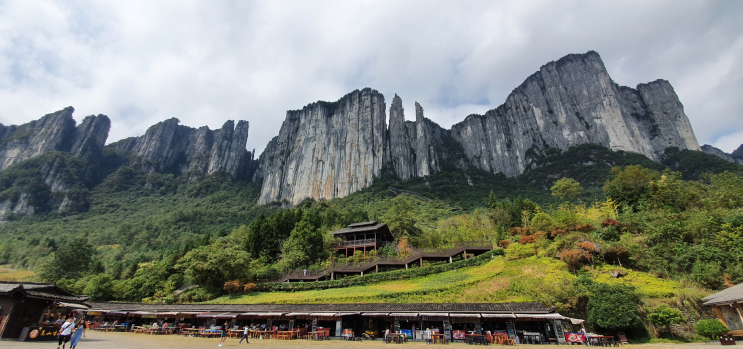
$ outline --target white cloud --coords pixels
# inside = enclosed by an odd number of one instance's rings
[[[743,145],[743,130],[737,132],[723,136],[717,139],[712,145],[728,153],[731,153]]]
[[[143,133],[151,124],[175,116],[185,125],[219,127],[228,119],[245,119],[252,123],[248,147],[260,150],[277,133],[288,109],[297,109],[316,100],[336,100],[355,88],[372,87],[385,94],[389,103],[395,92],[402,97],[408,120],[414,118],[414,101],[421,102],[428,116],[446,128],[471,113],[482,113],[504,102],[509,92],[542,65],[567,54],[598,50],[616,82],[631,86],[663,77],[674,84],[701,144],[712,143],[723,135],[743,130],[743,98],[743,73],[738,69],[743,55],[743,25],[739,19],[743,2],[679,2],[669,0],[652,2],[514,1],[324,1],[276,1],[254,2],[203,1],[38,1],[10,0],[0,3],[0,123],[20,124],[70,105],[77,107],[76,118],[101,113],[111,116],[113,124],[109,142]]]

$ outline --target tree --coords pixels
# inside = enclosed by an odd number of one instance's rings
[[[44,281],[53,283],[61,279],[75,279],[83,272],[88,271],[94,251],[93,246],[89,244],[86,238],[80,237],[72,240],[60,247],[54,254],[53,259],[42,265],[37,272],[40,278]]]
[[[246,252],[238,247],[227,238],[222,238],[213,244],[206,246],[202,246],[190,251],[178,261],[176,267],[182,271],[197,284],[214,289],[221,289],[224,283],[229,280],[242,279],[248,279],[250,276],[250,255]]]
[[[298,223],[292,231],[288,239],[283,244],[281,257],[287,268],[296,268],[302,266],[309,266],[319,259],[325,257],[326,251],[322,232],[310,223],[310,218],[307,217]]]
[[[636,304],[639,300],[632,287],[621,284],[611,285],[598,283],[595,287],[593,295],[587,303],[588,321],[597,327],[608,330],[621,330],[634,327],[641,323],[639,311]]]
[[[657,307],[650,309],[647,316],[648,321],[654,325],[662,328],[664,332],[669,331],[668,327],[672,324],[677,324],[682,323],[684,319],[683,314],[679,309],[672,308],[667,304],[662,304]]]
[[[109,301],[113,299],[113,293],[115,282],[112,277],[107,274],[102,273],[95,276],[88,281],[86,286],[83,292],[86,295],[90,296],[91,300],[96,301]]]
[[[413,214],[416,209],[412,198],[407,195],[400,195],[391,200],[391,206],[383,217],[394,237],[398,239],[403,236],[415,238],[419,236],[422,231],[413,225],[415,224]]]
[[[569,201],[579,196],[583,189],[580,184],[580,183],[570,178],[564,177],[555,182],[555,183],[551,188],[552,196],[558,197],[565,201]]]
[[[724,324],[717,319],[706,319],[697,321],[695,327],[697,334],[712,339],[716,339],[721,335],[725,334],[730,331]]]
[[[650,184],[658,174],[638,165],[626,166],[624,170],[620,167],[616,167],[612,168],[611,173],[614,178],[606,182],[603,189],[607,196],[620,203],[627,206],[635,206],[646,199],[651,196]]]
[[[554,224],[553,219],[547,214],[542,212],[536,214],[531,221],[531,226],[532,230],[537,231],[550,231]]]

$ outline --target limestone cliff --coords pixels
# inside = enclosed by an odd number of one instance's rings
[[[113,143],[107,146],[116,149],[129,151],[148,161],[142,163],[142,169],[147,172],[174,172],[180,174],[192,171],[209,174],[219,171],[225,172],[237,177],[246,177],[252,156],[246,149],[249,127],[248,121],[239,121],[236,126],[232,120],[225,122],[221,129],[211,130],[205,126],[197,129],[180,125],[178,119],[172,118],[149,127],[143,136],[129,138]]]
[[[367,89],[353,91],[334,103],[318,102],[310,104],[300,110],[288,111],[278,136],[270,141],[261,157],[261,168],[257,176],[263,176],[262,191],[258,203],[265,203],[285,200],[293,204],[307,197],[318,198],[327,198],[342,197],[369,186],[375,176],[380,176],[383,163],[387,133],[384,96],[375,90]]]
[[[69,107],[62,110],[46,115],[41,118],[19,126],[14,125],[6,126],[0,124],[0,172],[12,165],[34,157],[50,151],[58,151],[69,152],[77,156],[90,152],[100,153],[108,135],[110,124],[109,118],[105,115],[87,116],[77,128],[76,123],[72,116],[75,108]]]
[[[0,169],[3,180],[0,184],[0,222],[10,213],[18,216],[31,215],[40,211],[56,210],[62,213],[74,213],[84,209],[87,204],[84,184],[87,175],[84,168],[97,165],[110,127],[110,120],[106,115],[88,116],[76,128],[76,123],[72,116],[74,109],[70,106],[60,111],[46,115],[41,118],[19,126],[14,125],[8,126],[0,125]]]
[[[463,146],[469,165],[496,173],[501,172],[510,177],[520,175],[531,162],[529,154],[537,155],[547,148],[566,149],[575,145],[590,143],[602,145],[614,150],[622,150],[642,154],[658,162],[666,147],[676,147],[683,149],[700,150],[689,121],[684,113],[682,105],[670,84],[663,80],[638,85],[636,89],[618,86],[610,78],[598,54],[591,51],[585,54],[573,54],[545,65],[511,93],[504,104],[482,115],[471,115],[452,127],[451,134]]]
[[[416,101],[416,122],[405,121],[401,98],[396,95],[390,108],[389,137],[387,156],[384,161],[392,167],[399,178],[406,179],[413,177],[427,176],[440,170],[441,162],[447,157],[441,141],[448,132],[432,121],[424,117],[423,108]]]
[[[659,80],[632,88],[619,86],[612,81],[598,53],[591,51],[585,54],[573,54],[543,66],[510,94],[503,105],[482,115],[470,115],[449,130],[445,130],[423,116],[423,107],[416,103],[416,121],[405,121],[401,98],[395,94],[390,109],[389,129],[385,124],[384,97],[370,88],[348,94],[335,103],[319,102],[311,104],[301,110],[288,112],[278,136],[270,142],[260,159],[260,167],[255,176],[264,180],[259,203],[282,201],[295,204],[305,198],[326,199],[345,196],[370,185],[374,177],[379,176],[383,165],[389,165],[401,179],[434,174],[447,164],[462,169],[473,167],[496,173],[501,172],[510,177],[521,175],[535,158],[549,148],[565,149],[580,144],[598,144],[611,149],[639,153],[659,162],[666,148],[700,150],[689,121],[675,92],[667,81]]]

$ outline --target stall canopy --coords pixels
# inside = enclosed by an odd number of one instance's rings
[[[411,312],[407,313],[407,312],[405,313],[390,313],[389,316],[396,317],[417,317],[419,313],[415,312]]]
[[[423,312],[419,313],[419,316],[436,317],[445,317],[449,315],[448,313],[444,312]]]
[[[483,318],[497,318],[510,319],[514,319],[518,317],[514,314],[481,314]]]
[[[345,316],[358,315],[361,313],[355,312],[356,313],[350,312],[348,313],[338,313],[334,315],[339,317],[341,316]]]
[[[472,318],[479,318],[482,316],[479,314],[474,314],[456,313],[450,313],[449,316],[452,317]]]
[[[553,313],[555,314],[516,314],[514,315],[518,318],[530,318],[539,319],[558,320],[563,320],[567,319],[567,318],[557,313]]]
[[[361,314],[363,315],[361,316],[387,316],[390,314],[388,313],[377,313],[365,312]]]
[[[323,312],[321,313],[311,313],[310,316],[319,316],[328,317],[332,317],[336,316],[337,313],[333,312]]]
[[[73,303],[65,302],[58,302],[58,305],[64,307],[71,309],[90,309],[90,307],[84,304]]]

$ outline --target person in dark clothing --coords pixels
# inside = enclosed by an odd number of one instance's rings
[[[221,329],[220,333],[221,335],[219,345],[217,345],[221,347],[223,343],[226,339],[227,338],[227,334],[228,322],[225,321],[223,325],[221,326],[220,331]]]

